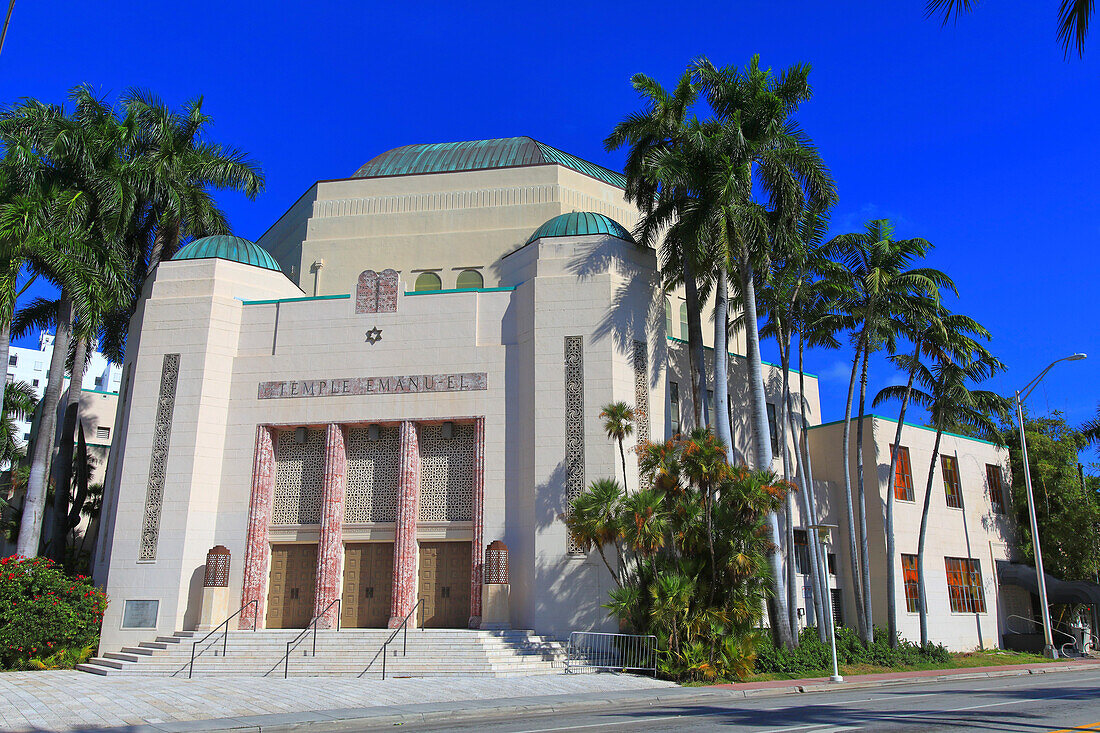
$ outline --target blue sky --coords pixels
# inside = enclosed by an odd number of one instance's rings
[[[821,3],[804,0],[668,4],[381,3],[159,2],[140,3],[18,2],[0,61],[0,103],[26,96],[61,102],[68,88],[85,82],[112,98],[131,85],[151,89],[175,105],[201,93],[217,140],[242,147],[264,166],[268,188],[255,203],[230,194],[219,198],[239,235],[255,240],[315,179],[346,177],[376,154],[401,144],[526,135],[615,169],[623,153],[604,153],[601,140],[618,120],[638,106],[628,78],[639,70],[672,84],[691,58],[704,54],[718,64],[745,63],[754,52],[775,69],[799,61],[811,63],[815,96],[798,115],[838,180],[840,201],[832,219],[834,233],[859,229],[867,218],[891,217],[900,236],[923,236],[937,246],[929,262],[954,277],[961,293],[953,308],[976,318],[994,334],[992,348],[1010,368],[990,386],[1005,393],[1027,381],[1053,359],[1079,350],[1093,355],[1088,361],[1059,365],[1030,399],[1032,410],[1060,409],[1075,423],[1094,414],[1100,395],[1100,333],[1095,290],[1100,274],[1095,253],[1100,233],[1096,178],[1100,112],[1100,35],[1094,33],[1083,60],[1065,60],[1056,37],[1056,2],[982,2],[973,14],[948,27],[923,17],[923,0]],[[813,353],[807,370],[820,374],[825,421],[843,417],[849,355],[844,352]],[[872,370],[871,392],[896,379],[889,365],[879,359]]]

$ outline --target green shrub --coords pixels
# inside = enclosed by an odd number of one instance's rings
[[[836,631],[837,657],[839,665],[864,664],[889,667],[927,663],[942,663],[950,661],[950,654],[943,645],[930,645],[922,649],[918,644],[899,638],[897,648],[890,647],[888,630],[875,628],[873,644],[863,647],[854,631],[845,627],[838,627]],[[821,643],[815,627],[809,627],[801,630],[798,648],[790,650],[779,649],[773,644],[770,634],[761,634],[756,649],[755,673],[770,673],[800,674],[832,668],[830,643]]]
[[[0,559],[0,666],[8,669],[47,668],[72,665],[87,657],[97,643],[101,620],[107,605],[107,597],[84,576],[68,577],[53,561],[43,558],[24,558],[13,556]]]

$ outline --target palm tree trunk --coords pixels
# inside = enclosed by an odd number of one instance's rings
[[[10,347],[10,319],[5,319],[0,326],[0,364],[4,365],[5,369],[5,379],[0,382],[0,407],[2,407],[7,384],[6,375],[6,371],[9,359]]]
[[[896,470],[901,444],[904,417],[911,394],[916,370],[911,368],[901,406],[895,434],[888,477],[888,490],[885,522],[886,528],[888,625],[891,646],[896,648],[898,644],[897,604],[896,591],[897,587],[896,556],[896,542],[894,528],[895,494],[896,488]],[[914,364],[919,355],[920,347],[918,344],[914,357]]]
[[[714,412],[714,423],[718,439],[724,444],[728,463],[734,465],[734,455],[732,441],[732,432],[728,410],[718,408],[728,404],[728,379],[729,357],[727,324],[728,320],[728,274],[725,261],[718,268],[715,291],[714,324]]]
[[[868,344],[864,350],[860,382],[859,415],[857,426],[857,491],[861,564],[861,584],[863,593],[864,615],[863,642],[868,645],[872,643],[874,634],[870,574],[869,547],[867,528],[866,503],[863,456],[863,441],[866,394],[869,356],[871,350]]]
[[[806,403],[805,399],[806,387],[805,371],[803,367],[803,339],[800,331],[799,336],[799,413],[803,419],[798,431],[799,442],[795,445],[799,474],[802,479],[802,501],[805,506],[806,522],[812,525],[817,525],[817,506],[814,497],[814,481],[812,468],[810,464],[810,436],[806,432]],[[828,622],[825,615],[825,604],[829,600],[825,598],[824,587],[825,573],[829,570],[822,565],[821,538],[815,529],[806,533],[806,540],[810,547],[813,575],[811,582],[814,600],[814,617],[817,627],[817,636],[824,645],[828,640],[827,626]],[[791,411],[791,422],[794,423],[794,411]],[[788,401],[792,398],[788,392]]]
[[[852,585],[854,593],[858,633],[863,639],[865,625],[863,599],[861,585],[862,581],[859,566],[855,513],[853,507],[851,478],[850,439],[853,401],[860,357],[863,350],[863,337],[858,342],[852,368],[847,398],[842,443],[843,474],[845,494],[845,506],[849,545],[849,557],[851,569]]]
[[[795,645],[798,645],[798,589],[795,558],[796,548],[794,538],[794,501],[793,492],[788,491],[785,498],[784,511],[787,554],[786,559],[786,571],[788,602],[788,613]],[[777,429],[782,452],[782,466],[784,482],[791,482],[791,463],[787,435],[787,427],[789,423],[789,416],[787,411],[789,392],[789,338],[784,337],[781,328],[778,337],[780,351],[782,376],[781,399],[778,418],[779,422]]]
[[[919,535],[917,572],[918,570],[918,590],[921,645],[926,647],[929,642],[927,623],[927,602],[925,578],[925,552],[927,528],[934,476],[942,434],[942,429],[937,429],[925,493]]]
[[[620,452],[624,477],[624,482],[623,486],[625,492],[627,489],[627,469],[625,457],[625,453],[623,445],[623,440],[620,436],[618,439],[618,445]]]
[[[708,423],[706,397],[707,387],[706,368],[701,323],[701,305],[699,301],[697,285],[689,253],[684,252],[684,278],[685,298],[688,315],[688,343],[693,405],[695,420],[695,427],[705,427]]]
[[[741,290],[746,332],[746,359],[754,442],[754,468],[770,471],[773,457],[771,449],[766,407],[766,399],[762,374],[754,282],[754,269],[746,254],[743,253],[741,267]],[[778,645],[788,649],[794,647],[793,633],[788,620],[787,602],[778,517],[776,512],[770,512],[767,517],[770,536],[774,548],[768,555],[772,579],[773,602],[776,606],[776,630]]]
[[[48,380],[40,405],[41,417],[34,443],[16,550],[17,554],[26,557],[38,556],[47,487],[47,465],[51,452],[56,421],[56,412],[65,373],[65,363],[71,338],[72,300],[63,290],[59,301],[57,324]]]
[[[87,341],[83,338],[78,338],[75,344],[73,362],[65,409],[63,413],[63,425],[57,459],[53,467],[54,479],[53,526],[53,534],[48,555],[59,564],[65,562],[66,538],[70,529],[69,520],[69,499],[72,482],[74,447],[76,436],[76,428],[79,421],[79,404],[87,354]]]
[[[162,259],[169,258],[174,254],[179,238],[178,229],[176,225],[161,222],[158,226],[150,252],[148,267],[148,273],[152,273]]]

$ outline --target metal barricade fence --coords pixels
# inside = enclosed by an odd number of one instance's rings
[[[657,647],[656,637],[652,635],[634,635],[614,633],[586,632],[571,632],[568,645],[566,665],[566,672],[570,673],[584,670],[633,671],[644,671],[656,675]]]

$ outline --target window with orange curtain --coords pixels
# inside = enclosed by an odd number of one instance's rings
[[[914,501],[914,495],[913,480],[909,453],[909,449],[904,446],[891,446],[891,457],[896,449],[898,452],[895,471],[895,499],[905,501]]]
[[[1004,514],[1006,510],[1001,466],[993,464],[987,464],[986,468],[990,499],[993,510],[999,514]]]
[[[917,555],[902,554],[904,588],[907,610],[911,613],[919,613],[919,586],[917,566]]]
[[[961,492],[961,486],[959,478],[957,463],[954,456],[943,455],[941,458],[941,465],[946,495],[946,502],[948,507],[963,509],[963,502]]]
[[[986,609],[979,561],[975,559],[945,557],[949,595],[952,612],[963,613],[985,613]]]

